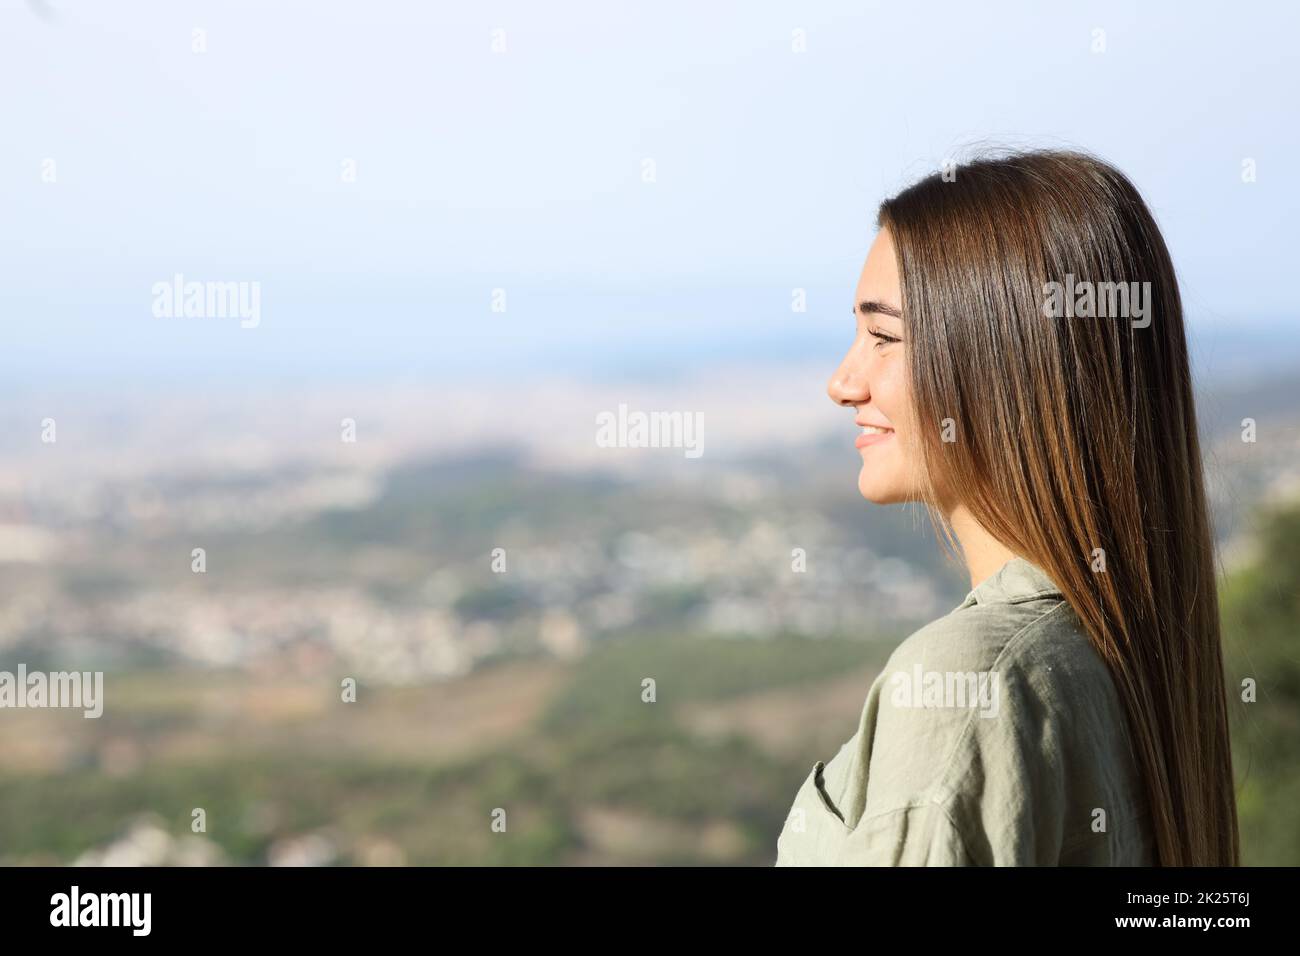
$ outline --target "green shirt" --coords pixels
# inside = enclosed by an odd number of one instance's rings
[[[817,761],[798,792],[777,844],[777,865],[1153,865],[1154,851],[1143,794],[1128,738],[1126,719],[1111,675],[1063,595],[1039,567],[1017,557],[969,593],[956,609],[912,634],[898,646],[869,690],[856,732],[829,762]]]

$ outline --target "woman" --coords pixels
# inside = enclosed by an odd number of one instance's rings
[[[853,410],[862,462],[858,490],[873,503],[923,502],[967,567],[972,590],[958,608],[904,640],[870,689],[857,732],[827,764],[818,760],[800,790],[778,841],[777,865],[875,864],[894,865],[1237,865],[1239,858],[1213,556],[1179,292],[1169,254],[1148,208],[1123,174],[1095,158],[1066,152],[1035,152],[979,161],[923,180],[885,202],[855,296],[856,338],[828,386],[833,401]]]

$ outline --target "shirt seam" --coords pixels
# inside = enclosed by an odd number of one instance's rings
[[[964,858],[972,864],[976,862],[966,844],[961,828],[951,813],[950,803],[955,802],[955,798],[951,795],[938,805],[943,810],[943,814],[956,838]]]
[[[882,811],[860,819],[857,826],[886,817],[921,809],[936,808],[941,812],[957,842],[964,859],[974,864],[975,860],[966,843],[960,827],[951,812],[950,805],[954,798],[950,795],[942,801],[929,800],[910,803],[886,811]]]
[[[1055,597],[1063,600],[1063,595],[1057,588],[1045,588],[1040,590],[1030,593],[1013,597],[1008,599],[1007,603],[1015,604],[1024,603],[1046,597]]]
[[[968,596],[955,610],[963,610],[976,606],[984,607],[1008,604],[1020,604],[1048,598],[1065,599],[1063,594],[1057,587],[1044,587],[1029,593],[1011,595],[1000,599],[987,599],[982,601],[977,597]]]

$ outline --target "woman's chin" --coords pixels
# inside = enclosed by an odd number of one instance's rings
[[[909,499],[896,485],[880,481],[879,476],[867,475],[865,468],[859,477],[858,486],[859,491],[863,498],[875,504],[882,505],[903,503]]]

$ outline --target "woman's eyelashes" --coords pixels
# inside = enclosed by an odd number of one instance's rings
[[[886,345],[901,342],[899,338],[891,335],[876,327],[871,327],[867,329],[868,334],[877,339],[875,346],[878,349]]]

